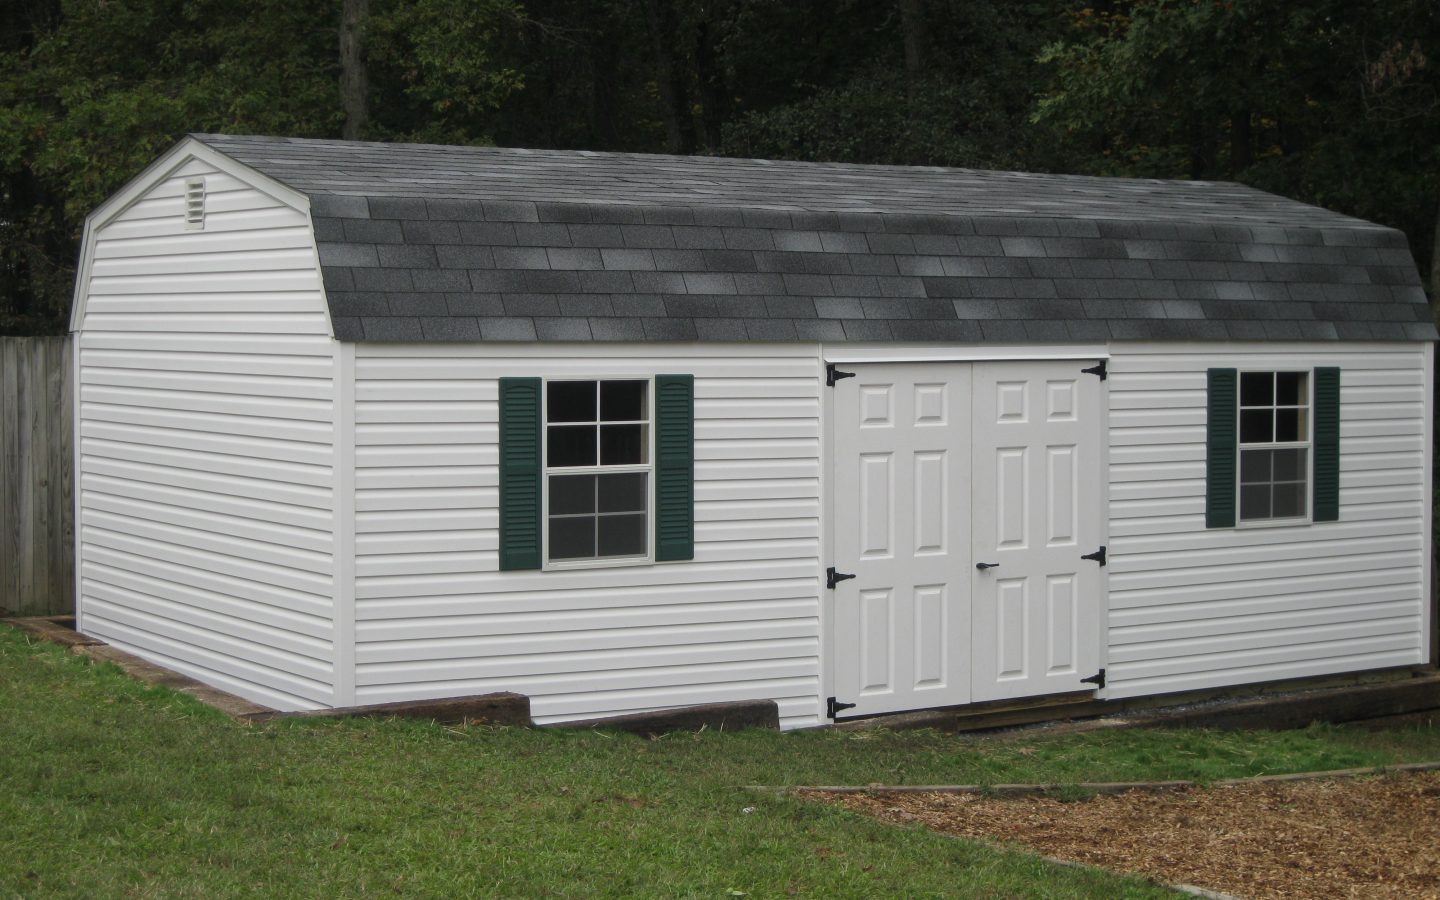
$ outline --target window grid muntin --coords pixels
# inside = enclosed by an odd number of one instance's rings
[[[1236,381],[1236,439],[1237,455],[1235,468],[1236,490],[1236,520],[1238,524],[1285,524],[1307,521],[1311,514],[1310,486],[1313,482],[1313,432],[1313,379],[1309,370],[1273,370],[1238,371]],[[1277,482],[1274,478],[1274,451],[1299,450],[1303,455],[1299,480],[1289,479]],[[1244,441],[1243,425],[1246,411],[1267,410],[1271,410],[1269,441]],[[1270,477],[1266,480],[1247,482],[1244,478],[1246,453],[1268,453]],[[1273,516],[1277,488],[1291,489],[1299,485],[1299,512],[1293,515]],[[1252,378],[1257,375],[1270,375],[1269,403],[1245,403],[1247,375]],[[1267,515],[1246,515],[1246,488],[1256,488],[1267,487]],[[1279,428],[1278,416],[1280,411],[1296,411],[1298,440],[1274,441]],[[1298,376],[1297,403],[1279,403],[1279,378],[1283,375]]]
[[[585,567],[648,562],[653,554],[652,528],[655,490],[653,474],[654,434],[653,383],[649,376],[611,376],[591,379],[564,378],[544,381],[542,393],[543,401],[542,456],[545,479],[544,524],[544,567],[549,568]],[[560,427],[589,426],[596,430],[596,462],[586,465],[550,466],[550,385],[556,383],[589,383],[595,391],[595,415],[589,420],[560,421],[552,424]],[[550,512],[551,478],[573,475],[596,475],[596,513],[552,514]],[[642,474],[645,482],[641,495],[643,509],[599,513],[599,481],[604,475]],[[606,464],[600,461],[599,428],[605,425],[641,425],[640,463]],[[596,521],[593,536],[595,555],[552,557],[551,520],[586,519]],[[600,556],[600,518],[616,518],[642,516],[642,550],[637,553]],[[642,411],[646,418],[605,420],[600,398],[601,385],[607,382],[632,382],[643,384]]]

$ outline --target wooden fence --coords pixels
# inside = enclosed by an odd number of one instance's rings
[[[63,337],[0,337],[0,616],[65,614],[74,611],[74,549],[71,354],[70,338]]]

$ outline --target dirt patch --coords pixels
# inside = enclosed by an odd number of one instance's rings
[[[893,824],[920,824],[940,832],[995,842],[1020,844],[1046,855],[1252,898],[1390,897],[1440,898],[1440,772],[1367,778],[1232,786],[1159,793],[1137,791],[1070,802],[1042,797],[1006,799],[974,794],[818,795]]]

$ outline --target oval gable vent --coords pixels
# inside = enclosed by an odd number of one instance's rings
[[[205,211],[205,182],[203,178],[194,178],[186,180],[185,199],[185,220],[186,228],[192,230],[199,230],[204,228]]]

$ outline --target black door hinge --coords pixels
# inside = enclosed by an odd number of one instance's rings
[[[854,574],[839,573],[833,566],[826,569],[826,587],[830,590],[834,590],[839,582],[856,578]]]
[[[1106,687],[1106,670],[1102,667],[1096,675],[1081,679],[1081,683],[1088,683],[1096,685],[1097,689]]]
[[[1102,359],[1095,366],[1081,369],[1082,374],[1090,374],[1097,375],[1102,382],[1107,379],[1107,360]]]
[[[1105,566],[1107,561],[1106,547],[1102,545],[1099,549],[1093,553],[1081,555],[1081,559],[1096,561],[1100,566]]]
[[[833,720],[837,718],[838,714],[843,710],[855,707],[856,703],[843,703],[838,701],[834,696],[827,698],[827,717]]]
[[[838,370],[835,364],[831,363],[826,365],[826,385],[830,387],[834,387],[837,381],[846,378],[855,377],[855,372],[847,372]]]

